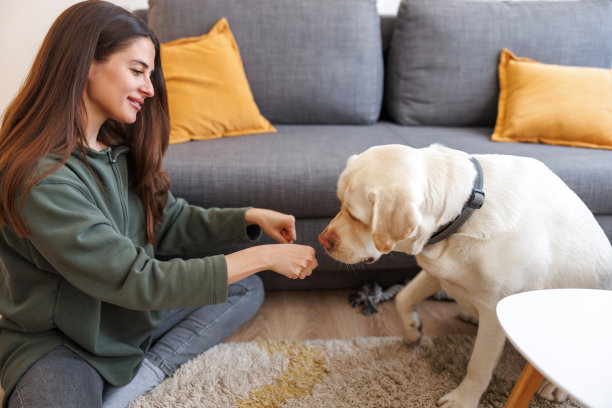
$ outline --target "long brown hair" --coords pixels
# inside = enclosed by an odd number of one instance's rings
[[[104,61],[112,54],[129,45],[131,40],[140,37],[150,38],[155,47],[154,71],[151,79],[156,95],[146,99],[134,124],[122,124],[110,119],[103,124],[98,137],[102,142],[110,146],[124,145],[130,147],[130,186],[140,197],[146,214],[147,242],[155,242],[154,233],[161,220],[168,194],[169,178],[160,165],[168,146],[169,128],[166,87],[163,75],[157,38],[142,20],[124,9],[104,1],[84,1],[65,10],[56,20],[45,38],[22,88],[5,112],[0,134],[0,225],[10,224],[20,236],[27,236],[29,232],[22,215],[24,199],[32,187],[64,164],[74,150],[86,148],[83,94],[92,60]],[[64,158],[59,165],[51,169],[39,169],[39,160],[49,153],[59,154]]]

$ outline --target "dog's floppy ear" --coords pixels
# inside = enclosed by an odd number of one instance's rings
[[[391,251],[395,244],[411,235],[417,226],[420,218],[417,212],[409,201],[409,198],[405,188],[404,187],[392,188],[378,189],[370,191],[367,196],[373,207],[372,232],[372,237],[376,249],[382,253],[387,253]]]

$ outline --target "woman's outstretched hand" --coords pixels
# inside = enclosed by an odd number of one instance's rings
[[[315,251],[312,247],[308,246],[292,244],[285,244],[281,245],[265,245],[258,247],[266,260],[269,269],[285,276],[291,279],[303,279],[311,275],[313,269],[318,266],[315,256]]]
[[[309,246],[293,244],[270,244],[250,247],[230,254],[225,256],[228,272],[228,283],[234,283],[252,274],[265,270],[271,270],[292,279],[303,279],[311,275],[313,269],[318,266],[315,256],[315,250]]]
[[[318,265],[315,255],[315,250],[309,246],[293,244],[296,239],[295,219],[293,216],[270,210],[256,208],[250,208],[246,213],[245,218],[247,225],[259,225],[262,230],[280,244],[262,245],[252,247],[227,255],[226,260],[228,271],[228,283],[234,283],[252,274],[265,270],[270,270],[292,279],[303,279],[311,275],[313,271]]]
[[[263,232],[279,243],[293,243],[296,239],[295,219],[294,216],[271,210],[256,208],[248,209],[245,217],[247,225],[251,225],[255,224],[259,225]]]

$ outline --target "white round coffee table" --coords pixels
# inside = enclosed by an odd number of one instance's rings
[[[511,396],[514,402],[520,400],[529,402],[542,379],[542,375],[571,394],[574,399],[592,408],[612,408],[612,291],[584,289],[553,289],[520,293],[502,299],[497,306],[497,316],[509,340],[526,359],[528,363]],[[526,396],[519,398],[515,392],[519,387]]]

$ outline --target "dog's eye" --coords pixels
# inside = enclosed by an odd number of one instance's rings
[[[347,209],[347,213],[350,218],[358,223],[362,224],[363,225],[367,225],[364,222],[355,216],[349,211]]]

